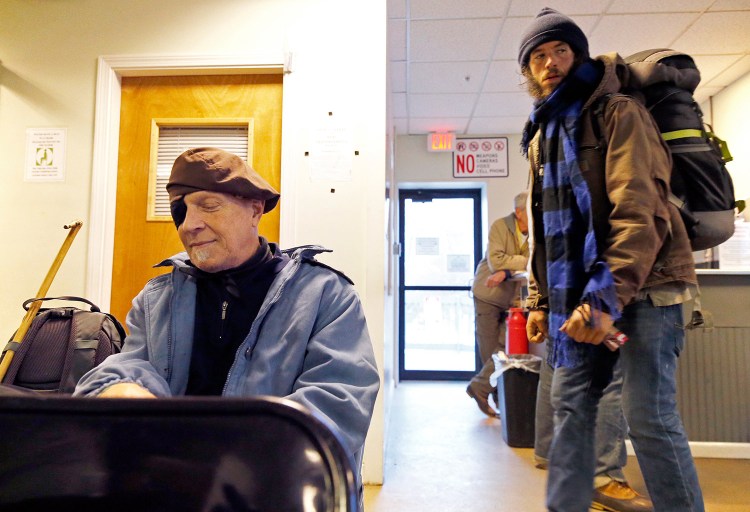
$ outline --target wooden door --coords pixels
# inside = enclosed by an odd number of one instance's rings
[[[279,73],[250,75],[151,77],[123,77],[122,92],[112,285],[111,312],[117,317],[124,320],[133,299],[149,279],[165,271],[151,266],[183,250],[172,221],[147,221],[148,184],[152,120],[162,118],[208,119],[213,118],[253,118],[253,168],[280,192],[282,77]],[[270,241],[277,241],[279,232],[279,206],[262,218],[259,232]]]

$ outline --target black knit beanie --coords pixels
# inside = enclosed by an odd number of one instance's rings
[[[576,54],[585,58],[589,57],[588,42],[586,36],[580,28],[572,19],[553,9],[546,7],[541,10],[532,23],[523,34],[519,50],[518,62],[521,67],[528,65],[531,52],[540,45],[552,41],[562,41],[568,43]]]

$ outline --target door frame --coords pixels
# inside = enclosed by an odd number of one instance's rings
[[[115,210],[118,163],[121,93],[121,77],[229,74],[291,73],[291,53],[280,53],[272,55],[141,55],[99,56],[97,66],[96,93],[92,171],[91,198],[88,232],[88,245],[85,294],[104,311],[109,311],[110,303],[114,246]],[[281,184],[285,197],[279,228],[281,234],[290,228],[284,224],[294,219],[295,189],[291,176],[286,177],[282,172]],[[282,107],[282,141],[285,114],[288,110]]]
[[[475,340],[474,346],[475,360],[475,369],[471,371],[425,370],[406,370],[405,365],[405,293],[407,289],[418,290],[453,290],[457,291],[466,290],[471,294],[471,284],[465,286],[405,286],[405,200],[423,195],[432,198],[469,198],[474,200],[474,258],[472,270],[476,268],[482,257],[482,190],[478,188],[407,188],[398,190],[399,212],[398,218],[399,228],[399,242],[401,250],[399,255],[398,300],[399,313],[398,318],[398,380],[426,380],[455,381],[471,379],[482,367]]]

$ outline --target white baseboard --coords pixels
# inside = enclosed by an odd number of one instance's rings
[[[750,459],[750,443],[707,442],[690,442],[689,445],[694,458],[715,458],[738,459]],[[635,455],[632,444],[630,440],[626,440],[626,447],[628,455],[632,456]]]

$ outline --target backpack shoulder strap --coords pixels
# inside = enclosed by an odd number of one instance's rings
[[[601,148],[606,151],[608,144],[605,116],[605,112],[612,99],[619,97],[627,97],[627,95],[620,93],[608,93],[596,98],[589,108],[590,114],[592,117],[592,127]]]
[[[104,313],[78,310],[72,315],[69,345],[69,353],[62,374],[59,391],[63,393],[72,393],[79,379],[90,369],[94,367],[96,353],[99,346],[99,334],[103,323],[108,317]]]
[[[126,340],[127,334],[124,327],[120,321],[116,317],[110,313],[102,313],[105,315],[111,320],[119,336],[121,344]]]

